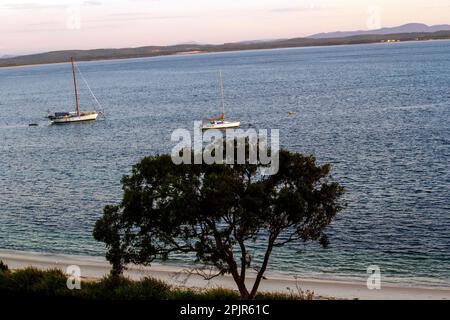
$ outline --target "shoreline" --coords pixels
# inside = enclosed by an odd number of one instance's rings
[[[396,42],[378,41],[369,41],[353,42],[335,43],[292,45],[288,45],[268,47],[222,49],[216,50],[207,50],[203,49],[188,51],[170,51],[153,54],[149,54],[125,56],[116,56],[84,58],[79,59],[78,62],[105,62],[119,60],[145,59],[163,57],[178,57],[211,54],[231,53],[242,52],[261,51],[287,49],[313,48],[334,47],[362,45],[392,45],[404,43],[411,43],[416,42],[421,43],[437,41],[450,41],[450,37],[446,38],[437,38],[415,39],[410,39],[400,40]],[[2,64],[2,59],[0,59],[0,69],[7,68],[16,68],[58,64],[65,64],[70,62],[64,61],[47,61],[16,64]],[[12,58],[4,58],[6,59],[21,58],[29,55],[24,55],[22,56],[16,56]],[[88,49],[83,51],[99,50],[97,49]],[[40,54],[46,54],[50,52],[37,53]],[[64,51],[72,51],[70,50],[61,50]]]
[[[266,279],[261,282],[260,291],[285,293],[296,292],[298,287],[305,291],[314,291],[316,298],[347,299],[376,300],[423,300],[450,300],[450,288],[439,288],[405,287],[391,284],[387,285],[382,285],[380,290],[368,290],[364,281],[347,281],[289,277],[280,274],[266,273]],[[34,267],[40,269],[49,269],[56,268],[64,271],[70,265],[78,265],[81,269],[83,279],[95,280],[103,277],[109,273],[110,265],[104,258],[98,257],[66,255],[61,254],[35,253],[7,250],[0,250],[0,259],[13,270],[28,267]],[[218,277],[208,281],[204,279],[187,268],[177,266],[154,263],[150,267],[146,267],[133,265],[128,267],[124,274],[135,281],[145,277],[153,277],[164,281],[173,286],[197,289],[220,287],[231,289],[236,289],[233,279],[228,275]],[[248,277],[250,287],[255,275],[250,273]]]

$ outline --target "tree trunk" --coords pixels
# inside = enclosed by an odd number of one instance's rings
[[[224,246],[221,236],[216,227],[214,221],[207,221],[208,225],[212,228],[217,248],[223,252],[225,260],[230,268],[230,273],[231,273],[236,284],[237,285],[242,299],[248,299],[249,295],[248,289],[246,287],[245,283],[245,279],[240,277],[237,265],[235,261],[233,253],[231,249]]]
[[[241,271],[240,275],[241,279],[245,281],[246,274],[247,260],[246,261],[247,255],[245,245],[242,240],[240,240],[238,241],[241,249]]]
[[[242,300],[248,300],[249,298],[249,293],[247,288],[246,287],[244,280],[239,277],[239,275],[236,276],[238,277],[233,276],[234,279],[236,284],[237,284],[241,297]]]
[[[263,276],[266,270],[271,252],[272,252],[274,242],[276,238],[276,236],[272,235],[269,237],[269,241],[267,249],[264,258],[261,268],[258,273],[254,284],[251,292],[248,298],[250,300],[254,299]]]
[[[239,274],[236,262],[235,261],[231,252],[227,252],[226,255],[227,259],[226,260],[230,268],[230,271],[236,284],[238,287],[241,297],[242,298],[240,299],[247,300],[249,296],[249,294],[248,290],[245,284],[245,278],[242,278]]]

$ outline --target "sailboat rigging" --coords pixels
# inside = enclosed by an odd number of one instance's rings
[[[219,72],[220,87],[221,93],[221,115],[217,117],[211,118],[207,118],[208,122],[207,122],[202,125],[202,129],[204,130],[211,129],[220,129],[235,128],[240,126],[240,122],[239,121],[235,121],[229,122],[230,121],[225,121],[225,113],[224,92],[222,74],[221,70]]]
[[[97,111],[79,111],[79,103],[77,85],[76,75],[75,68],[75,64],[72,56],[71,60],[73,81],[74,86],[75,104],[75,112],[56,112],[53,114],[49,113],[48,118],[52,123],[57,124],[64,124],[69,123],[91,121],[95,121],[99,114]],[[88,88],[90,92],[93,96],[97,104],[99,104],[97,99],[91,90],[83,76],[83,79]],[[77,66],[78,72],[79,70]]]

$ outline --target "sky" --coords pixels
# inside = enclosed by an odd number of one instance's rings
[[[450,24],[450,0],[444,0],[0,0],[0,56],[70,49],[116,48],[187,43],[210,43],[214,44],[250,40],[300,37],[322,32],[377,29],[413,22],[429,24]]]

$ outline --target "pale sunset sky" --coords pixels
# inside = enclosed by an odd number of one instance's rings
[[[450,23],[450,0],[84,0],[0,0],[0,55],[33,53],[52,50],[132,47],[150,45],[163,45],[194,42],[201,43],[221,43],[248,40],[301,37],[321,32],[375,29],[381,27],[390,27],[412,22],[418,22],[430,25]]]

